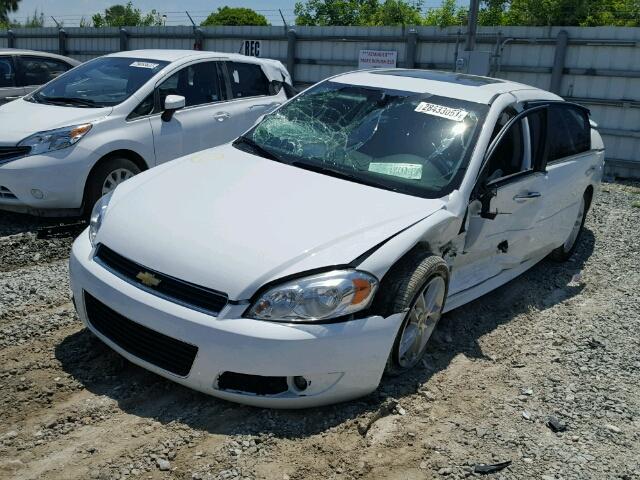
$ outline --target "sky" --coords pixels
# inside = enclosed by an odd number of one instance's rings
[[[260,12],[274,25],[283,25],[278,9],[282,9],[285,19],[290,22],[294,17],[293,11],[295,0],[226,0],[222,1],[200,0],[133,0],[134,6],[146,12],[154,9],[162,13],[167,13],[167,25],[174,24],[188,24],[188,20],[184,11],[188,11],[197,23],[201,22],[211,12],[224,5],[243,7],[248,7]],[[9,16],[22,22],[37,9],[45,14],[47,25],[54,25],[50,17],[52,14],[58,21],[62,20],[69,26],[77,26],[82,16],[89,20],[93,13],[99,12],[116,3],[126,3],[128,0],[21,0],[18,12]]]
[[[167,25],[190,25],[189,21],[184,11],[188,11],[196,23],[203,21],[209,13],[224,5],[252,8],[265,16],[272,25],[283,25],[278,9],[281,9],[286,21],[292,24],[295,17],[293,11],[296,0],[224,0],[220,1],[202,0],[133,0],[134,6],[145,12],[155,9],[161,13],[167,13]],[[125,3],[129,0],[21,0],[19,10],[9,17],[22,22],[36,10],[45,14],[45,26],[55,26],[51,16],[69,26],[78,26],[83,15],[88,21],[95,12],[102,12],[106,8],[116,3]],[[426,7],[440,5],[440,0],[428,0],[422,3]]]

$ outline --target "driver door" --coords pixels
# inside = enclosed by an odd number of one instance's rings
[[[498,132],[488,150],[489,155],[481,171],[468,209],[464,250],[457,258],[452,274],[449,294],[453,295],[498,277],[526,262],[546,248],[539,244],[537,230],[544,213],[547,179],[543,166],[546,124],[546,110],[536,109],[523,116],[515,116],[515,109],[503,128]]]

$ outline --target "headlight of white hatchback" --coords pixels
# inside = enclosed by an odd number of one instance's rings
[[[101,226],[110,200],[112,196],[113,192],[110,192],[99,199],[96,203],[93,209],[90,217],[89,230],[89,239],[92,245],[95,246],[95,239]]]
[[[268,290],[260,296],[250,309],[247,316],[256,319],[287,322],[299,322],[320,321],[348,315],[365,309],[370,305],[378,286],[378,280],[370,274],[356,270],[338,270],[288,281]]]
[[[82,139],[92,128],[92,124],[81,124],[83,125],[70,126],[48,131],[39,132],[24,139],[17,145],[22,147],[26,146],[31,147],[30,155],[35,155],[63,149],[72,146]]]

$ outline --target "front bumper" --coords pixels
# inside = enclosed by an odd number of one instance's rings
[[[70,262],[71,284],[79,316],[88,328],[112,348],[132,362],[180,384],[217,397],[250,405],[274,408],[296,408],[317,406],[347,400],[368,394],[378,387],[389,353],[402,320],[401,313],[387,318],[375,316],[339,323],[319,325],[297,325],[269,322],[243,318],[238,314],[242,306],[228,306],[216,317],[182,306],[143,290],[117,276],[93,260],[93,252],[86,231],[74,242]],[[198,352],[187,376],[177,376],[135,356],[99,332],[88,320],[84,298],[85,292],[128,319],[167,336],[198,347]],[[218,380],[223,372],[270,377],[287,377],[291,386],[286,392],[270,395],[259,395],[219,388]],[[298,391],[290,381],[298,375],[311,381],[306,391]]]
[[[23,157],[0,165],[0,193],[0,209],[35,214],[46,215],[48,211],[79,210],[82,204],[85,183],[91,168],[98,159],[96,153],[86,149],[79,145],[73,147],[53,152],[48,154]]]

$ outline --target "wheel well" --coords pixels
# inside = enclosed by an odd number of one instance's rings
[[[125,158],[133,162],[142,172],[149,168],[144,158],[137,153],[131,150],[121,149],[109,153],[101,158],[94,164],[89,173],[85,182],[83,198],[83,206],[86,198],[88,181],[94,173],[97,168],[105,162],[112,158]]]
[[[591,202],[593,198],[594,189],[592,185],[589,185],[586,189],[584,194],[586,198],[587,202],[586,201],[587,205],[586,204],[587,209],[589,209]]]

